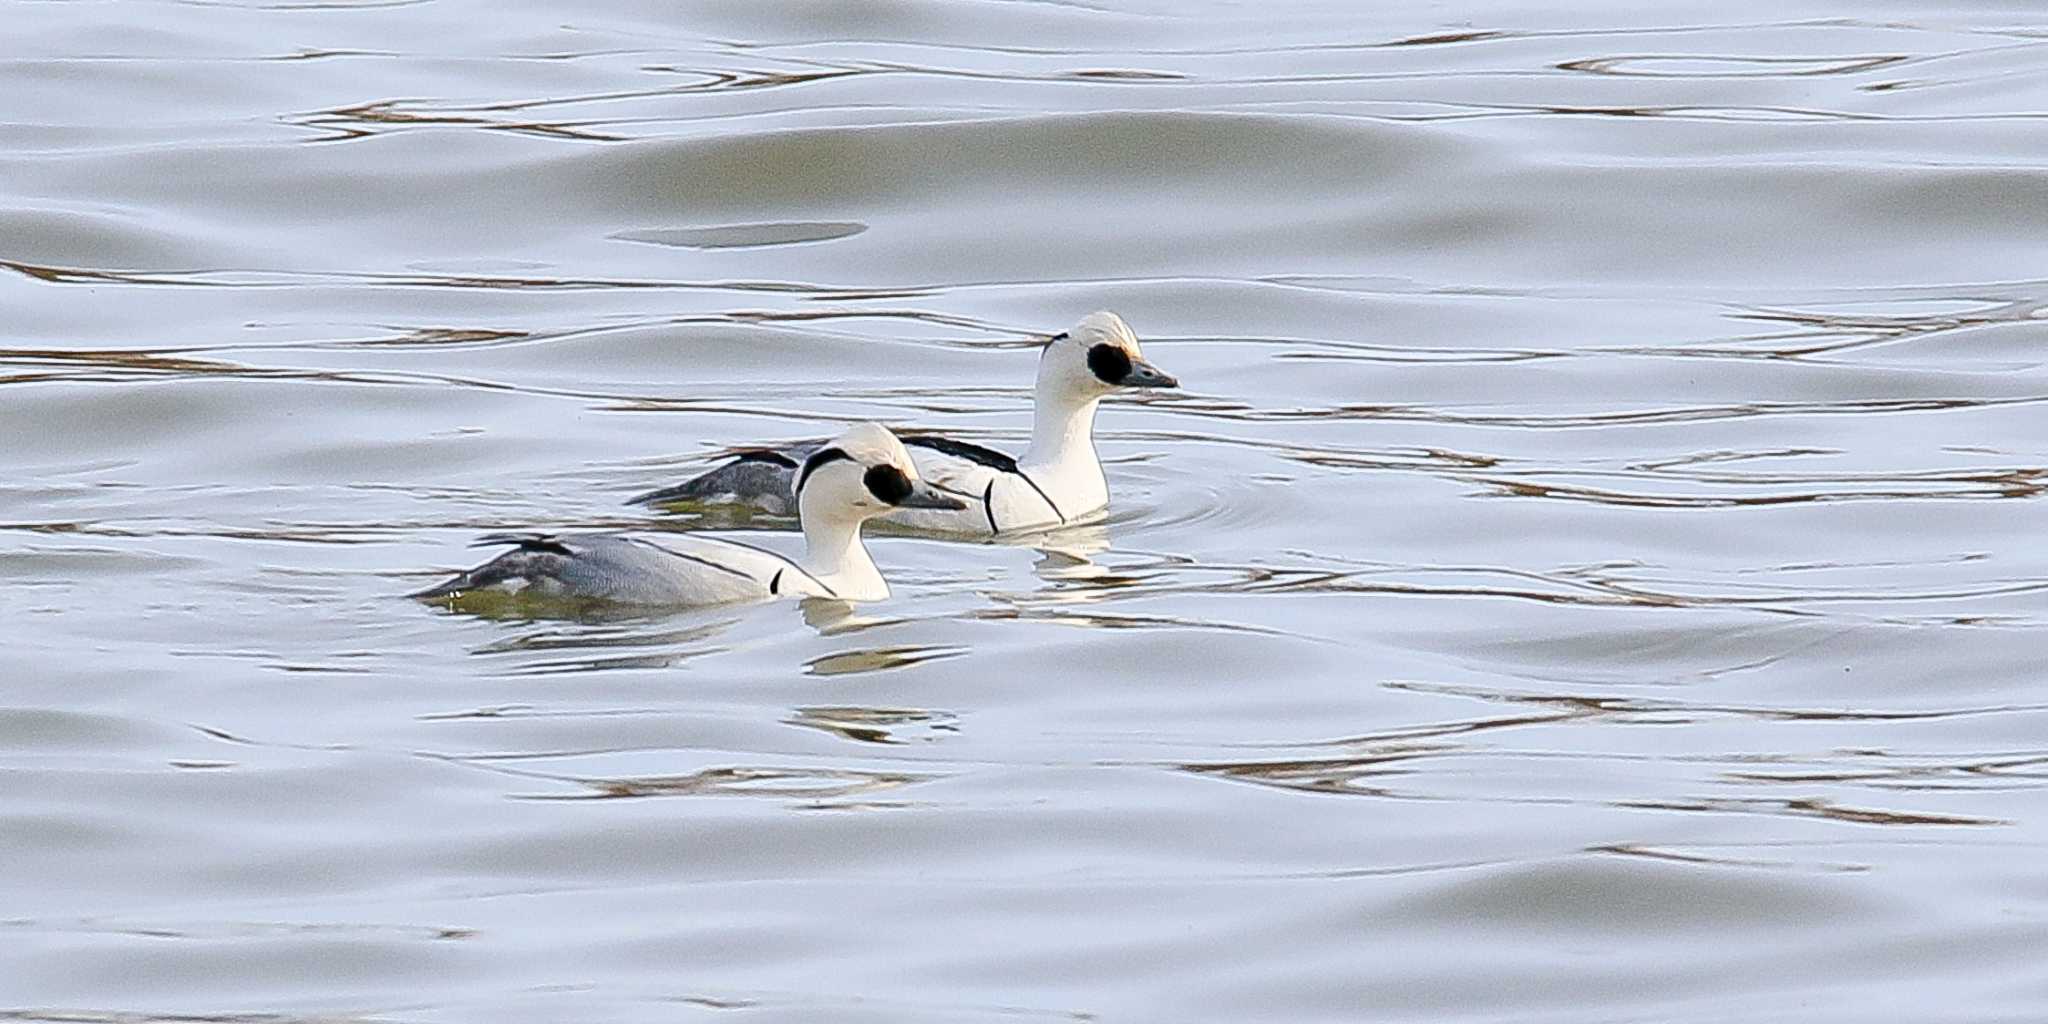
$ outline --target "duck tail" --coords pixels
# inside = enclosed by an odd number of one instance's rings
[[[437,600],[456,597],[464,593],[534,576],[541,559],[570,557],[571,552],[563,542],[551,535],[539,533],[495,533],[481,536],[469,546],[474,547],[513,545],[513,550],[502,553],[484,564],[460,573],[441,583],[407,595],[414,600]]]
[[[799,462],[781,451],[760,449],[739,452],[730,461],[684,482],[633,496],[626,503],[637,505],[654,505],[684,501],[709,503],[736,502],[753,505],[769,512],[784,512],[791,506],[790,487]]]

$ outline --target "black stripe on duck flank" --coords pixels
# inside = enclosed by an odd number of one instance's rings
[[[1065,525],[1068,521],[1064,513],[1043,488],[1039,485],[1028,475],[1019,470],[1016,474],[1025,481],[1041,498],[1055,514],[1061,524]]]
[[[680,552],[654,542],[633,538],[634,542],[651,547],[665,554],[690,562],[702,565],[713,570],[744,579],[755,579],[749,573],[702,556]]]
[[[788,569],[793,569],[804,578],[809,580],[829,596],[837,598],[837,593],[814,575],[782,554],[751,544],[727,538],[719,538],[718,542],[768,555],[785,563],[783,568],[778,569],[776,578],[779,579]]]

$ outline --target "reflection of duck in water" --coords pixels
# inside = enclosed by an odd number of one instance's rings
[[[1106,481],[1093,444],[1092,427],[1101,399],[1122,389],[1178,387],[1177,380],[1145,361],[1133,331],[1115,313],[1097,312],[1049,341],[1038,362],[1032,441],[1020,458],[945,436],[918,435],[902,437],[922,478],[973,499],[960,511],[902,507],[886,514],[890,522],[930,530],[987,536],[1068,524],[1103,509],[1109,500]],[[694,502],[747,504],[775,514],[787,513],[802,466],[820,442],[747,452],[728,463],[681,484],[636,496],[632,503]]]
[[[1032,566],[1034,574],[1048,582],[1083,580],[1107,575],[1111,571],[1092,559],[1096,556],[1111,550],[1109,526],[1101,520],[1097,520],[1030,534],[1027,538],[997,540],[1033,549],[1039,555]]]
[[[413,597],[445,601],[476,590],[644,605],[703,605],[786,597],[823,597],[855,602],[885,599],[890,591],[860,539],[861,523],[897,509],[961,510],[967,504],[920,479],[916,465],[896,438],[880,425],[861,424],[810,454],[796,475],[793,490],[806,543],[805,555],[796,560],[736,542],[693,536],[664,537],[661,541],[614,533],[560,535],[502,534],[485,537],[478,544],[511,544],[514,549]]]

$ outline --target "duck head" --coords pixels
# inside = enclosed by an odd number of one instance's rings
[[[1145,359],[1133,330],[1116,314],[1105,310],[1089,314],[1069,330],[1053,336],[1041,356],[1038,377],[1038,389],[1041,396],[1088,401],[1125,389],[1178,388],[1177,380]]]
[[[859,423],[810,456],[798,471],[794,490],[802,519],[808,525],[814,521],[855,524],[900,508],[959,510],[967,507],[961,499],[921,479],[909,454],[891,432],[876,423]]]

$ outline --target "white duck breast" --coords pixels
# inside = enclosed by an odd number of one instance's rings
[[[1115,313],[1097,312],[1049,341],[1038,362],[1031,444],[1020,457],[942,436],[914,435],[901,438],[922,477],[968,499],[966,508],[956,511],[897,509],[887,514],[888,521],[920,528],[978,535],[992,535],[1056,526],[1085,518],[1107,506],[1108,488],[1093,442],[1093,420],[1103,397],[1125,389],[1178,387],[1177,381],[1145,360],[1134,333]],[[799,468],[823,443],[808,442],[743,453],[729,462],[684,483],[633,497],[632,503],[694,502],[747,504],[782,515],[792,507]]]
[[[962,511],[967,503],[921,480],[909,455],[893,435],[875,424],[862,424],[812,453],[798,470],[794,493],[805,537],[804,556],[792,559],[730,540],[679,535],[655,539],[608,533],[568,535],[501,534],[482,537],[481,545],[512,545],[512,549],[484,564],[412,596],[428,600],[454,600],[472,592],[489,590],[545,598],[590,600],[639,605],[705,605],[788,597],[824,597],[852,601],[884,599],[890,591],[859,537],[861,523],[897,508]]]
[[[968,508],[960,511],[900,510],[886,517],[892,522],[924,529],[993,535],[1068,523],[1084,517],[1106,505],[1107,487],[1098,466],[1091,478],[1064,482],[1039,471],[1024,470],[1015,457],[978,445],[935,436],[915,436],[902,439],[919,469],[920,476],[966,499]]]

